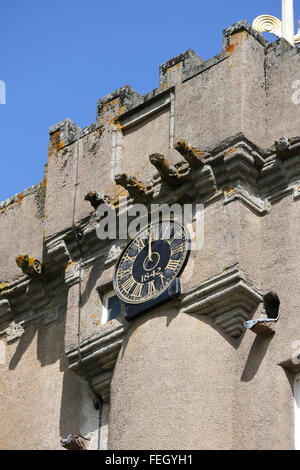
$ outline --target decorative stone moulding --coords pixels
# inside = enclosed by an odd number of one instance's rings
[[[103,325],[100,332],[86,340],[81,342],[80,349],[81,361],[79,361],[78,352],[78,344],[67,349],[66,353],[69,363],[69,368],[90,381],[96,393],[100,395],[105,402],[109,402],[110,392],[110,384],[113,372],[117,359],[120,350],[123,342],[123,337],[126,330],[126,325],[124,320],[113,320],[113,321]]]
[[[181,310],[183,313],[209,317],[223,332],[233,337],[238,337],[245,331],[244,322],[250,319],[254,311],[263,300],[262,296],[244,279],[241,273],[238,269],[233,269],[214,277],[195,289],[195,290],[186,294],[181,302]]]

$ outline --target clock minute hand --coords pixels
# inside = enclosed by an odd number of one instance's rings
[[[152,249],[151,245],[152,239],[152,228],[150,224],[149,229],[149,240],[148,245],[149,243],[148,258],[151,263],[152,261]]]

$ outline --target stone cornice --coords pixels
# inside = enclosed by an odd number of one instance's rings
[[[119,352],[123,343],[123,339],[127,326],[124,320],[114,320],[102,326],[100,332],[94,335],[80,344],[80,351],[81,361],[79,361],[78,350],[78,345],[74,345],[67,348],[66,353],[69,363],[70,369],[88,379],[97,393],[102,396],[104,401],[109,401],[110,385],[112,375]]]

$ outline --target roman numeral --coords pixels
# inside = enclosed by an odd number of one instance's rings
[[[168,265],[167,264],[166,269],[169,269],[174,271],[178,268],[180,261],[181,260],[169,260]]]
[[[135,297],[141,297],[141,295],[143,284],[139,283],[138,282],[134,290],[131,295]]]
[[[183,252],[184,248],[184,246],[182,243],[180,246],[173,250],[171,250],[171,256],[178,253]]]
[[[129,261],[133,261],[134,259],[134,257],[131,257],[127,254],[129,253],[125,253],[122,259],[123,262]]]
[[[169,241],[168,239],[168,243],[171,245],[174,241],[175,239],[179,239],[182,238],[182,232],[181,230],[177,230],[173,236]]]
[[[134,244],[136,245],[140,252],[145,246],[145,244],[143,240],[139,238],[140,239],[135,240]]]
[[[152,295],[155,291],[154,280],[153,280],[149,282],[148,285],[148,295]]]
[[[120,271],[119,278],[121,279],[125,277],[126,275],[131,274],[132,274],[132,265],[130,268],[123,271]]]
[[[123,290],[125,290],[128,294],[129,292],[135,283],[135,281],[132,275],[131,277],[126,280],[123,284],[122,286]]]

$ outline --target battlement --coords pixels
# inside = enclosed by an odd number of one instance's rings
[[[183,159],[173,145],[182,140],[191,144],[202,152],[213,153],[219,146],[240,134],[263,153],[282,137],[293,137],[298,135],[297,108],[291,100],[293,82],[298,79],[299,61],[299,48],[293,47],[283,39],[270,43],[243,20],[223,30],[223,50],[214,57],[205,61],[190,49],[159,65],[159,86],[143,96],[127,84],[98,100],[96,121],[82,129],[68,117],[49,128],[50,140],[46,175],[43,182],[0,203],[1,214],[8,224],[10,217],[23,218],[26,200],[27,209],[38,216],[36,230],[44,240],[49,240],[90,215],[91,207],[84,197],[89,191],[94,190],[106,195],[113,201],[121,195],[129,194],[126,189],[115,182],[115,175],[125,173],[137,179],[145,187],[153,181],[153,189],[159,180],[155,169],[149,160],[149,155],[156,153],[165,156],[170,163],[178,166]],[[78,190],[75,204],[74,199],[75,186]],[[10,274],[16,275],[15,265]],[[34,203],[36,207],[28,208]]]

